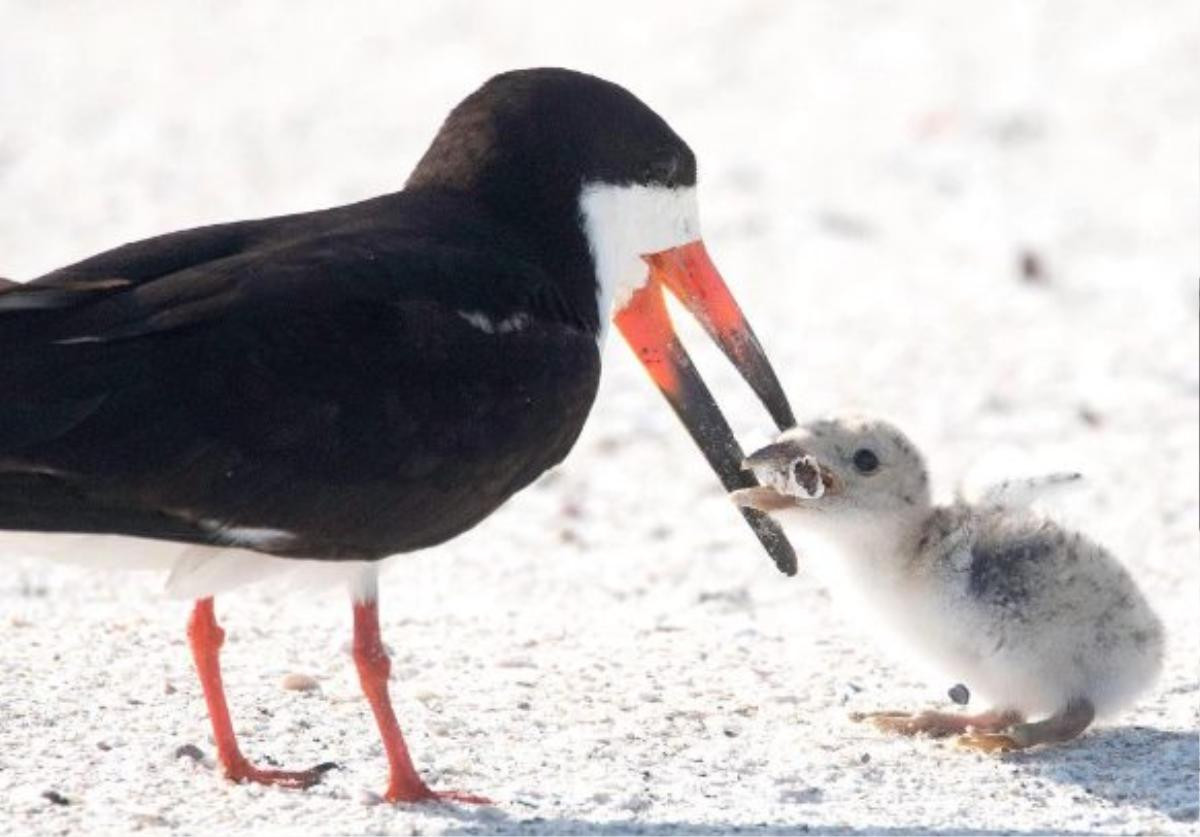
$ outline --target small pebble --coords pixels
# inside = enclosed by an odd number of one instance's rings
[[[1079,405],[1077,413],[1079,418],[1082,423],[1089,427],[1098,427],[1104,424],[1104,417],[1099,411],[1087,405]]]
[[[648,810],[652,805],[652,801],[645,796],[639,795],[635,795],[626,800],[621,807],[635,814]]]
[[[170,822],[165,817],[156,814],[136,813],[131,817],[132,830],[137,831],[146,828],[161,828],[170,826]]]
[[[791,789],[782,791],[780,795],[780,802],[804,804],[812,804],[821,802],[824,798],[824,794],[821,788],[815,787],[809,787],[800,789]]]
[[[281,685],[285,690],[298,691],[311,691],[319,688],[319,682],[313,677],[306,674],[293,672],[285,675],[281,680]]]
[[[197,762],[201,762],[204,758],[203,752],[195,745],[189,743],[178,747],[175,751],[175,758],[190,758]]]
[[[1029,249],[1023,249],[1018,256],[1019,273],[1024,282],[1031,284],[1044,284],[1048,282],[1048,276],[1042,259],[1036,251]]]

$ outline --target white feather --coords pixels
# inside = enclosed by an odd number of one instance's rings
[[[360,600],[370,599],[380,562],[360,561],[324,561],[276,557],[235,547],[217,547],[106,535],[0,532],[0,554],[25,556],[111,571],[156,571],[167,576],[165,591],[170,598],[192,599],[218,595],[244,585],[265,581],[286,589],[315,590],[347,587]]]
[[[523,312],[519,312],[496,322],[482,311],[466,311],[460,310],[455,312],[463,319],[476,328],[488,334],[498,333],[503,334],[520,331],[528,327],[530,320],[529,315]]]
[[[999,507],[1014,510],[1027,509],[1034,503],[1067,488],[1079,487],[1082,483],[1082,474],[1075,472],[1064,472],[1038,476],[1006,479],[983,487],[974,498],[964,493],[965,498],[979,505]]]
[[[603,343],[611,311],[615,307],[619,310],[649,279],[649,269],[642,257],[684,245],[700,238],[700,226],[695,188],[594,183],[585,185],[579,198],[579,209],[597,275],[597,299],[601,330],[598,340]]]

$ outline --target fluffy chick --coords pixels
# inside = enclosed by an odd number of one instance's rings
[[[775,515],[845,609],[983,699],[992,709],[981,714],[880,712],[856,716],[898,733],[963,736],[959,742],[983,750],[1015,749],[1075,738],[1098,716],[1114,714],[1151,683],[1161,666],[1163,627],[1128,573],[1104,547],[1025,508],[1039,488],[1054,487],[1072,477],[1057,474],[1043,481],[1008,482],[984,493],[977,504],[932,505],[927,471],[921,454],[902,432],[882,420],[855,417],[820,420],[789,430],[745,461],[762,485],[733,493],[734,501]]]

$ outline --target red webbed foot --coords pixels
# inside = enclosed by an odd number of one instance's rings
[[[321,781],[325,773],[337,767],[334,762],[326,762],[306,770],[292,771],[273,769],[263,769],[254,766],[244,759],[224,767],[224,772],[227,778],[238,783],[253,783],[287,788],[302,789],[311,787]]]

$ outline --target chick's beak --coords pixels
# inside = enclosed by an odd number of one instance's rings
[[[614,316],[616,325],[718,475],[727,492],[755,486],[752,476],[742,469],[743,454],[723,416],[673,329],[663,298],[663,287],[669,288],[726,354],[782,429],[795,424],[789,404],[757,338],[708,255],[702,241],[697,240],[682,246],[644,256],[650,270],[649,279]],[[755,507],[743,507],[742,513],[780,570],[789,576],[795,574],[797,565],[794,551],[779,526]]]
[[[731,492],[730,496],[736,505],[743,509],[750,509],[765,513],[769,513],[787,508],[792,508],[798,505],[797,501],[793,498],[777,491],[774,487],[762,485],[738,490]]]
[[[753,472],[762,485],[731,492],[731,498],[738,507],[768,513],[798,505],[796,499],[774,488],[772,477],[784,468],[799,452],[792,444],[777,442],[768,445],[752,453],[743,460],[741,467],[745,470]]]
[[[775,470],[783,467],[799,454],[806,452],[791,444],[783,442],[776,442],[765,446],[746,457],[741,464],[742,469],[758,472],[760,470]]]

